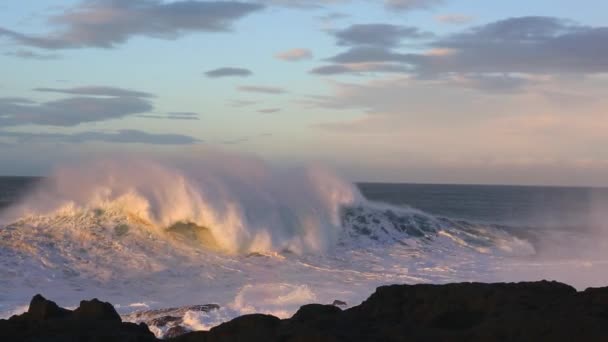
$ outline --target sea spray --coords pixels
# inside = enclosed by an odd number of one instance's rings
[[[180,168],[149,161],[103,160],[72,167],[60,168],[20,203],[9,209],[2,215],[4,221],[14,221],[25,218],[59,215],[65,216],[71,213],[122,214],[158,233],[178,224],[189,224],[209,231],[221,250],[231,253],[243,253],[286,250],[298,253],[323,251],[334,244],[339,233],[341,208],[362,201],[357,189],[328,171],[319,168],[281,169],[242,164],[237,170],[229,165],[201,162],[195,166]]]

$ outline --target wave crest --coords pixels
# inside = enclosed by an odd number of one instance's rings
[[[207,229],[212,238],[201,239],[208,242],[212,239],[217,248],[229,253],[245,253],[287,249],[297,253],[322,251],[334,244],[340,232],[340,208],[362,202],[362,197],[353,185],[322,168],[277,169],[255,160],[219,163],[193,162],[186,166],[168,166],[150,161],[105,160],[59,169],[46,179],[20,203],[4,213],[2,217],[10,222],[26,219],[34,220],[52,216],[93,217],[97,216],[114,217],[119,221],[128,218],[129,223],[144,227],[154,234],[172,231],[181,224],[192,229]],[[80,222],[85,230],[88,222]],[[184,231],[184,226],[177,230]]]

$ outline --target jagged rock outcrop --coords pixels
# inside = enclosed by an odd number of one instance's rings
[[[188,333],[172,341],[202,341],[209,342],[234,341],[485,341],[608,341],[608,288],[592,289],[580,292],[565,284],[544,281],[540,282],[509,284],[492,284],[470,283],[439,285],[396,285],[379,287],[373,295],[360,305],[343,311],[336,306],[324,305],[305,305],[290,319],[279,321],[270,317],[256,315],[241,317],[205,332]]]
[[[123,323],[112,305],[95,299],[88,301],[82,301],[77,309],[73,311],[61,308],[55,303],[46,299],[40,295],[35,295],[31,301],[28,311],[21,315],[14,316],[7,320],[0,320],[0,341],[143,341],[155,341],[156,339],[145,324]]]
[[[588,289],[580,293],[566,284],[544,281],[527,283],[497,284],[465,283],[442,285],[396,285],[379,287],[363,304],[344,310],[334,305],[313,304],[304,306],[290,319],[281,320],[273,316],[257,314],[242,316],[207,331],[186,333],[168,340],[181,342],[266,341],[507,341],[608,341],[608,288]],[[110,304],[94,301],[81,303],[81,308],[71,311],[63,309],[37,295],[33,300],[28,313],[0,322],[0,340],[15,341],[111,340],[116,341],[142,341],[155,340],[144,325],[121,323]],[[176,335],[185,332],[177,330],[171,334]]]

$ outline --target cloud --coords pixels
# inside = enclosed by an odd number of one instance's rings
[[[415,65],[420,73],[462,72],[510,72],[533,73],[595,73],[608,71],[608,27],[595,27],[581,26],[566,20],[548,17],[521,17],[507,19],[480,26],[464,32],[448,36],[433,43],[434,47],[450,49],[456,53],[440,56],[431,56],[421,57]]]
[[[154,107],[148,100],[135,97],[72,97],[63,99],[40,103],[36,103],[29,100],[10,98],[0,98],[0,127],[28,125],[63,126],[75,126],[83,123],[103,121],[151,111]]]
[[[230,77],[247,77],[253,74],[250,70],[244,68],[226,67],[215,69],[205,72],[206,76],[211,78]]]
[[[6,52],[2,55],[20,58],[24,59],[37,60],[43,61],[44,60],[55,60],[61,58],[61,56],[57,54],[42,54],[30,50],[21,49],[11,52]]]
[[[302,9],[318,9],[324,7],[325,5],[340,2],[346,2],[349,0],[257,0],[257,2],[264,4],[276,6],[281,6]]]
[[[386,6],[391,9],[404,11],[408,11],[420,9],[427,9],[443,3],[443,0],[386,0],[385,3]]]
[[[473,21],[474,17],[466,15],[460,14],[446,14],[444,15],[439,15],[435,17],[436,21],[446,24],[460,25],[469,23]]]
[[[331,4],[353,2],[349,0],[257,0],[260,2],[273,5],[284,6],[306,9],[317,9]],[[391,10],[405,11],[409,11],[423,9],[427,9],[443,3],[443,0],[383,0],[384,6]],[[378,2],[378,0],[367,0],[372,3]]]
[[[290,50],[289,50],[278,53],[274,56],[278,59],[286,61],[299,61],[312,58],[312,51],[309,49],[299,48],[295,48]]]
[[[458,86],[471,88],[486,92],[512,93],[522,91],[527,87],[534,84],[539,83],[539,80],[521,75],[507,74],[457,74],[447,78],[446,80],[446,84],[452,84]]]
[[[185,117],[198,117],[199,115],[198,113],[192,112],[170,112],[166,114],[169,116],[180,117],[178,116]]]
[[[108,0],[85,0],[74,7],[66,9],[63,13],[50,17],[48,23],[58,29],[44,36],[29,35],[0,27],[0,37],[5,36],[21,44],[46,49],[84,48],[88,47],[111,48],[126,41],[135,36],[144,36],[165,39],[175,39],[190,32],[220,32],[230,30],[232,23],[245,16],[264,8],[262,4],[228,1],[215,1],[211,2],[190,0],[167,2],[159,0],[132,0],[128,1]]]
[[[372,29],[348,29],[334,34],[338,39],[338,45],[350,47],[346,50],[326,60],[342,66],[324,67],[321,72],[347,72],[348,64],[359,63],[391,63],[403,65],[405,73],[422,78],[441,78],[454,73],[487,75],[488,74],[591,74],[608,72],[608,27],[583,26],[567,20],[549,17],[518,17],[498,21],[434,39],[424,44],[428,51],[423,52],[405,52],[397,48],[401,38],[400,31],[392,27],[377,26]]]
[[[350,17],[348,14],[339,12],[331,12],[324,15],[318,17],[319,20],[325,24],[329,24],[337,20],[344,19]]]
[[[404,54],[382,47],[364,46],[362,47],[354,47],[346,51],[328,59],[328,61],[345,64],[352,63],[367,63],[390,62],[398,62],[415,65],[425,57],[414,54]]]
[[[356,24],[341,30],[336,31],[332,33],[337,38],[337,44],[343,46],[353,46],[394,47],[400,45],[404,39],[416,39],[429,38],[433,36],[431,33],[422,31],[415,27],[386,24]]]
[[[225,140],[221,141],[222,144],[229,145],[234,145],[249,142],[251,138],[245,137],[241,138],[237,138],[235,139]]]
[[[265,86],[240,86],[239,85],[238,90],[244,92],[248,92],[266,94],[282,94],[286,93],[286,90],[282,88]]]
[[[137,117],[151,119],[175,120],[200,120],[199,115],[198,113],[188,112],[170,112],[165,115],[153,114],[145,114],[137,115]]]
[[[258,103],[257,101],[245,100],[229,100],[228,102],[230,106],[238,108],[245,107],[257,104]]]
[[[279,108],[266,108],[268,109],[264,109],[258,110],[259,113],[268,114],[276,113],[281,111],[281,109]]]
[[[249,142],[256,139],[261,138],[271,137],[273,135],[270,133],[262,133],[254,136],[235,138],[236,139],[231,139],[220,141],[221,144],[228,145],[235,145]]]
[[[114,97],[128,97],[149,98],[156,97],[153,94],[144,92],[114,87],[100,86],[81,86],[83,87],[65,88],[36,88],[32,90],[42,92],[50,92],[67,94],[78,95],[103,96]]]
[[[0,131],[0,137],[13,138],[20,142],[59,143],[78,143],[93,142],[116,143],[133,143],[159,145],[188,145],[203,142],[200,140],[189,136],[177,134],[157,134],[149,133],[138,130],[120,130],[115,132],[103,132],[89,131],[71,134],[53,133],[7,132],[9,131]]]
[[[335,64],[327,65],[315,68],[310,71],[312,74],[323,75],[334,75],[352,73],[358,74],[371,73],[404,73],[410,70],[406,67],[398,64],[390,63],[354,63],[350,64]]]

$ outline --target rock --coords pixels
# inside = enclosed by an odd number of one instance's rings
[[[380,287],[362,304],[343,311],[332,305],[304,305],[292,318],[267,324],[265,329],[255,329],[256,321],[247,316],[238,318],[238,324],[234,321],[228,322],[213,329],[208,333],[187,333],[175,341],[292,341],[502,341],[597,341],[608,340],[608,289],[590,289],[581,293],[566,284],[544,281],[529,283],[505,284],[491,284],[469,283],[441,285],[396,285]],[[247,335],[246,331],[255,331],[255,335]],[[222,334],[213,334],[214,330],[225,332]]]
[[[280,319],[270,315],[255,314],[246,315],[236,318],[229,322],[225,323],[213,328],[207,333],[191,333],[183,335],[173,341],[245,341],[249,342],[262,341],[274,341],[278,339],[276,333],[281,321]]]
[[[40,295],[36,295],[32,300],[26,313],[14,316],[7,320],[0,320],[0,341],[130,341],[155,341],[154,336],[145,324],[139,325],[131,323],[123,323],[111,304],[102,302],[95,299],[90,301],[83,301],[79,307],[73,311],[61,308],[55,303],[46,299]]]
[[[74,318],[84,320],[105,320],[112,321],[121,322],[121,318],[111,304],[106,302],[102,302],[95,298],[89,301],[81,301],[79,306],[73,313]]]
[[[28,311],[24,316],[31,320],[44,320],[64,317],[70,313],[70,311],[59,307],[56,303],[46,300],[42,295],[38,294],[31,299]]]
[[[580,293],[566,284],[543,281],[541,282],[499,284],[466,283],[442,285],[394,285],[380,287],[360,305],[344,310],[334,305],[313,304],[303,306],[292,318],[281,320],[273,316],[257,314],[241,316],[207,331],[189,332],[172,318],[162,319],[163,310],[154,311],[164,323],[168,340],[192,342],[265,341],[283,341],[287,342],[316,341],[533,341],[608,341],[608,288],[588,289]],[[145,324],[137,325],[116,320],[115,311],[109,309],[109,304],[94,300],[82,302],[80,307],[74,311],[65,310],[40,296],[35,296],[27,313],[0,321],[0,341],[74,341],[156,341]]]
[[[334,316],[342,312],[341,309],[333,305],[310,304],[302,306],[293,316],[291,320],[305,321],[316,320],[330,316]]]
[[[339,300],[334,300],[332,304],[334,306],[347,306],[347,303],[343,301]]]

